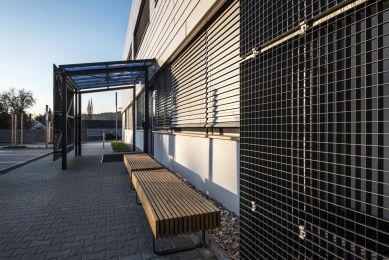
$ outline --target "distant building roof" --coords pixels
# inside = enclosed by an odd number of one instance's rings
[[[36,122],[35,122],[31,125],[30,125],[28,129],[46,129],[46,126],[41,123],[38,121]]]

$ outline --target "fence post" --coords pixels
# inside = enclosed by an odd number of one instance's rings
[[[105,135],[103,130],[103,148],[104,150],[105,142]]]

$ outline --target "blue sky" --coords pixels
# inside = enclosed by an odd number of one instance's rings
[[[57,65],[121,60],[123,51],[132,0],[68,0],[64,1],[58,0],[0,0],[0,91],[7,90],[10,86],[19,89],[24,88],[33,92],[37,100],[36,105],[27,111],[33,114],[44,113],[46,103],[52,108],[53,63]],[[115,92],[103,92],[94,94],[84,95],[82,99],[83,106],[82,111],[86,111],[87,100],[93,97],[94,113],[115,112]]]

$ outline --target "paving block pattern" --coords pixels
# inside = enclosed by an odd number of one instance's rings
[[[68,171],[61,171],[61,160],[53,162],[51,157],[46,157],[14,170],[0,176],[0,259],[157,259],[217,259],[206,247],[186,252],[178,253],[161,257],[153,254],[151,245],[152,233],[143,208],[135,203],[135,193],[130,187],[130,181],[123,162],[100,163],[102,155],[90,155],[74,158],[70,152],[68,158]],[[173,245],[178,246],[176,241],[163,240],[156,246]],[[181,238],[185,243],[189,239]]]

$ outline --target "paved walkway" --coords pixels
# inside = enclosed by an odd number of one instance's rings
[[[151,245],[152,239],[152,233],[143,209],[135,203],[135,194],[130,187],[128,175],[122,162],[100,163],[101,157],[98,153],[98,146],[87,148],[87,144],[83,147],[85,152],[89,149],[89,153],[93,154],[75,158],[72,152],[68,154],[68,171],[61,171],[61,159],[53,163],[51,156],[37,160],[0,176],[0,259],[134,259],[217,259],[206,247],[181,253],[160,257],[153,254]],[[161,242],[166,246],[183,242],[188,243],[194,240],[193,236],[187,236]]]

